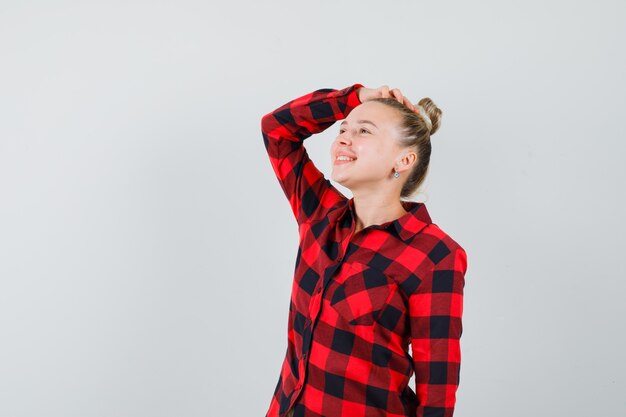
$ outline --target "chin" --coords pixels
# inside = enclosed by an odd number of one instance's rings
[[[345,187],[346,185],[346,183],[345,178],[334,176],[336,175],[331,175],[331,177],[330,178],[337,183]]]
[[[350,189],[350,183],[347,179],[343,178],[344,179],[340,178],[338,179],[332,178],[333,180],[334,181],[344,187]]]

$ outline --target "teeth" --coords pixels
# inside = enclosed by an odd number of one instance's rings
[[[338,160],[352,161],[355,159],[351,158],[350,158],[346,156],[341,155],[336,158]]]

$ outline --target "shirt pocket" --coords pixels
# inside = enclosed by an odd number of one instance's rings
[[[348,276],[334,291],[331,298],[330,304],[338,313],[344,319],[351,325],[361,325],[370,326],[376,323],[389,301],[394,291],[395,282],[381,271],[364,264],[352,263],[348,269]]]

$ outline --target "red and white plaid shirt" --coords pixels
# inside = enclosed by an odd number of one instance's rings
[[[293,408],[294,417],[350,417],[383,416],[452,417],[460,375],[463,294],[467,259],[464,249],[432,221],[424,203],[401,201],[408,213],[395,220],[367,227],[355,234],[355,215],[353,198],[349,199],[328,181],[310,159],[303,145],[304,139],[329,127],[346,116],[360,103],[356,91],[360,83],[341,90],[321,89],[291,101],[262,118],[262,135],[273,169],[297,219],[300,237],[288,317],[287,350],[266,417],[284,417]],[[415,391],[407,385],[415,373]]]

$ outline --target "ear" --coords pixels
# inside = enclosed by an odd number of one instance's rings
[[[395,169],[400,172],[407,170],[411,170],[417,162],[417,157],[418,157],[416,152],[412,150],[408,150],[404,155],[402,155],[395,165]]]

